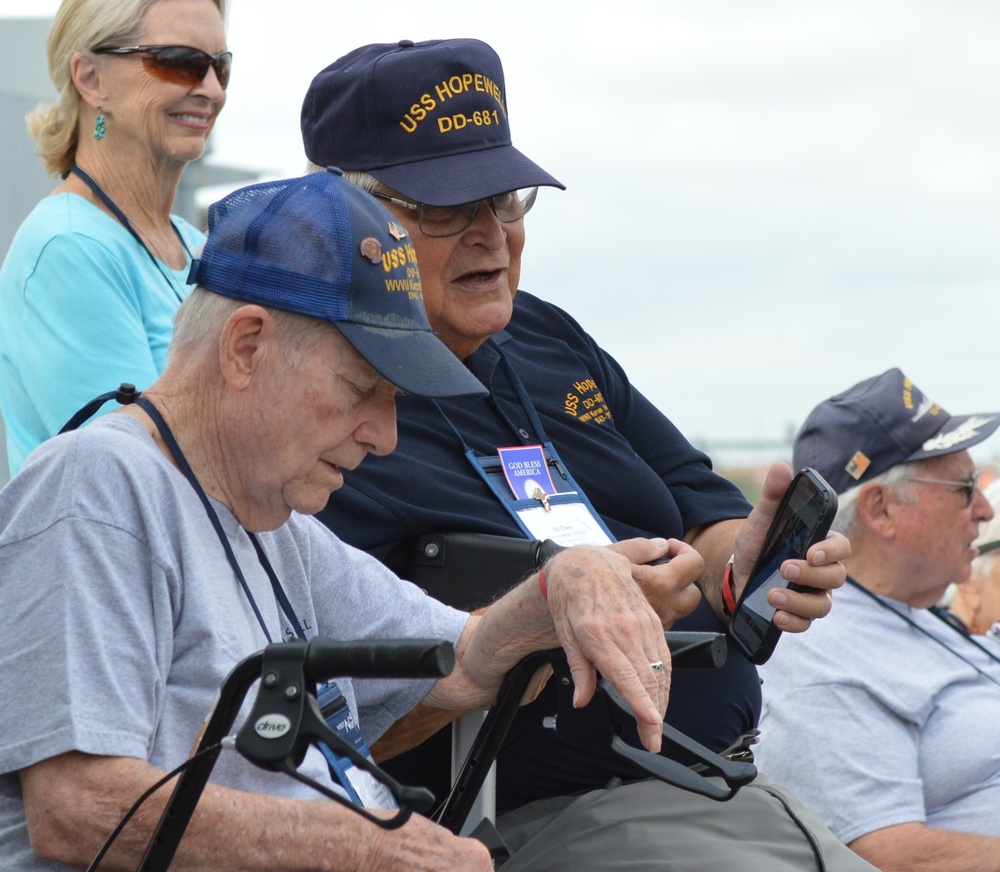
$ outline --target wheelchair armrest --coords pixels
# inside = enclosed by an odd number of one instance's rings
[[[562,648],[530,654],[509,672],[501,686],[494,706],[490,709],[447,798],[433,818],[455,834],[462,830],[490,768],[501,748],[532,676],[544,665],[566,660]],[[664,723],[663,734],[666,740],[681,747],[695,758],[700,768],[711,777],[720,777],[727,785],[724,789],[694,770],[669,759],[628,745],[614,731],[614,717],[608,714],[608,724],[612,731],[611,749],[654,777],[719,801],[731,798],[741,787],[755,777],[756,771],[752,764],[728,761]],[[676,647],[678,659],[692,656],[720,665],[725,659],[725,639],[718,633],[691,633],[675,634],[668,632],[665,636],[673,652]],[[613,705],[632,716],[621,697],[602,678],[598,686],[608,706]],[[710,637],[720,637],[723,655],[718,663],[720,640]]]
[[[489,770],[497,756],[516,715],[522,698],[533,675],[553,658],[562,654],[561,648],[548,651],[540,651],[527,655],[506,676],[499,691],[496,701],[489,711],[461,769],[454,781],[449,795],[433,819],[457,835],[461,831]]]
[[[728,651],[726,637],[724,633],[693,631],[671,631],[664,633],[670,651],[672,666],[676,668],[721,668],[726,662]]]
[[[697,760],[698,771],[682,765],[671,759],[628,745],[617,734],[612,737],[612,748],[619,754],[662,780],[712,799],[725,801],[733,797],[740,788],[754,779],[757,773],[756,768],[749,762],[728,760],[711,751],[683,733],[665,723],[661,729],[664,740],[682,749]],[[635,715],[618,692],[602,677],[598,682],[605,695],[606,700],[631,717]],[[726,789],[706,779],[705,775],[719,777],[726,783]]]

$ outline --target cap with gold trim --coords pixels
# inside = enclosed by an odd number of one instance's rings
[[[303,142],[308,159],[320,166],[335,165],[347,170],[366,171],[397,192],[425,205],[448,206],[470,203],[510,191],[539,186],[565,186],[512,146],[503,70],[497,53],[486,43],[472,38],[365,45],[338,59],[315,76],[304,99],[301,115]]]
[[[415,251],[404,229],[376,199],[343,179],[339,169],[331,169],[302,177],[261,183],[237,190],[210,207],[208,239],[199,258],[193,262],[188,281],[223,296],[333,322],[356,351],[386,379],[406,391],[421,396],[486,396],[487,390],[433,333],[425,312]]]
[[[862,382],[822,402],[810,413],[795,439],[793,457],[794,468],[811,467],[819,471],[839,494],[886,471],[897,464],[959,452],[984,441],[1000,426],[1000,412],[954,416],[925,396],[897,367]]]

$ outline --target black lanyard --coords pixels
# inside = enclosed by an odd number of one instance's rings
[[[936,636],[904,613],[893,606],[882,597],[870,591],[852,578],[847,578],[847,583],[863,593],[882,607],[899,617],[903,621],[919,632],[933,641],[951,654],[967,664],[983,677],[996,685],[1000,686],[1000,681],[985,672],[961,653],[952,648],[944,641]],[[1000,658],[988,650],[969,635],[951,622],[930,610],[945,626],[950,627],[959,637],[978,649],[989,659],[1000,664]]]
[[[219,519],[208,497],[186,459],[169,427],[158,410],[145,397],[137,396],[134,400],[151,418],[179,467],[194,489],[202,503],[231,565],[268,642],[273,641]],[[306,639],[305,633],[271,564],[256,536],[248,531],[248,535],[255,549],[260,563],[269,579],[276,598],[299,639]]]
[[[69,171],[81,179],[108,208],[135,239],[147,254],[158,270],[164,277],[173,293],[183,302],[184,295],[177,288],[174,281],[164,270],[164,266],[150,250],[122,210],[91,176],[75,163]],[[181,243],[189,260],[192,255],[184,239],[175,224],[171,221],[171,227]]]

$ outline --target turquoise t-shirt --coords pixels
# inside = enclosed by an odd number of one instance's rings
[[[39,444],[59,431],[74,413],[93,398],[128,380],[141,390],[150,385],[164,369],[174,313],[192,287],[185,283],[189,266],[177,271],[153,260],[122,224],[88,201],[74,194],[59,194],[42,200],[20,226],[0,271],[0,409],[6,429],[9,469],[14,475],[30,452]],[[196,256],[206,237],[176,215],[173,219],[190,251]]]

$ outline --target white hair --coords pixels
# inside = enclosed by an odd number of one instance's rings
[[[175,313],[173,335],[167,352],[169,361],[183,353],[194,353],[215,349],[225,322],[245,302],[215,293],[199,286],[190,293]],[[319,341],[337,331],[334,324],[320,319],[263,306],[273,318],[281,341],[286,363],[292,369],[314,349]]]
[[[384,192],[384,186],[381,182],[368,172],[355,170],[345,170],[343,173],[343,178],[357,187],[369,193],[376,191],[380,192]],[[306,161],[306,173],[322,172],[326,172],[326,167],[316,164],[311,161]]]
[[[838,512],[831,529],[849,537],[857,521],[858,513],[857,500],[861,489],[872,483],[877,483],[893,488],[898,498],[905,503],[912,503],[916,501],[916,492],[905,479],[917,474],[921,461],[914,461],[895,465],[888,470],[842,493],[838,499]]]

